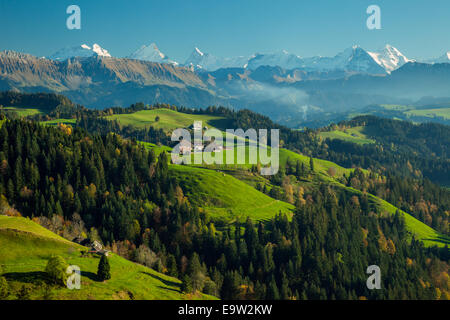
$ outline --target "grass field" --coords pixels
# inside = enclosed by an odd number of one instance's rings
[[[45,125],[53,125],[64,124],[75,125],[76,123],[76,119],[56,119],[54,120],[44,121],[40,122]]]
[[[345,168],[340,166],[335,163],[325,160],[313,158],[314,164],[314,169],[316,173],[327,176],[329,175],[328,172],[331,167],[335,170],[335,177],[339,177],[344,174],[348,174],[355,169],[351,169]],[[280,149],[280,164],[285,165],[288,160],[291,162],[296,163],[297,160],[305,164],[305,168],[309,170],[309,165],[310,157],[285,149]]]
[[[139,141],[139,144],[142,144],[146,149],[153,150],[156,156],[158,157],[160,153],[164,152],[169,153],[171,152],[172,148],[162,145],[157,145],[152,143]]]
[[[384,104],[380,105],[380,106],[387,110],[401,111],[405,111],[410,109],[412,108],[411,106],[403,105],[402,105]]]
[[[166,130],[173,130],[179,128],[184,128],[188,127],[194,123],[194,121],[202,121],[203,126],[226,128],[226,124],[229,121],[223,117],[208,115],[187,114],[168,109],[162,108],[163,109],[144,110],[129,114],[119,114],[106,117],[109,120],[118,120],[121,125],[132,125],[140,128],[152,126],[156,128],[160,128]],[[156,116],[160,117],[159,121],[155,121]]]
[[[110,255],[109,259],[112,278],[105,282],[96,281],[96,273],[99,260],[99,256],[82,257],[80,252],[86,248],[66,240],[25,218],[0,216],[0,263],[2,267],[3,275],[8,281],[9,285],[16,291],[24,284],[32,289],[31,299],[42,299],[44,295],[44,290],[42,285],[46,280],[44,271],[49,257],[53,255],[61,255],[68,264],[80,266],[81,272],[81,290],[70,290],[64,287],[52,287],[52,295],[54,299],[151,299],[210,299],[214,297],[203,295],[186,295],[179,292],[180,281],[176,279],[157,272],[153,270],[129,261],[115,254]],[[9,299],[15,299],[15,296],[10,296]]]
[[[417,116],[433,118],[437,117],[441,117],[445,119],[450,119],[450,107],[446,108],[426,109],[418,109],[406,111],[405,114],[409,116]]]
[[[28,116],[42,113],[41,110],[35,108],[17,107],[3,107],[2,109],[7,111],[8,112],[12,112],[16,113],[19,117],[26,117]]]
[[[271,218],[281,211],[285,213],[290,214],[295,207],[282,201],[276,200],[255,189],[249,185],[224,172],[181,165],[170,165],[170,174],[179,181],[183,188],[183,190],[187,190],[187,195],[190,202],[204,209],[215,220],[225,221],[228,223],[238,219],[244,221],[248,216],[254,221],[266,220]]]
[[[364,127],[359,126],[357,127],[349,128],[342,130],[337,130],[325,132],[320,132],[320,136],[325,139],[327,138],[334,139],[338,139],[351,142],[358,144],[366,144],[375,143],[375,140],[368,138],[364,133]]]
[[[257,162],[255,163],[249,163],[249,147],[246,143],[245,150],[245,163],[238,163],[237,159],[238,151],[236,146],[234,146],[234,150],[224,150],[218,153],[217,152],[217,157],[222,159],[222,164],[217,164],[213,167],[224,170],[229,169],[249,169],[259,161],[259,151],[257,151]],[[335,177],[341,176],[345,173],[348,174],[355,169],[344,168],[332,162],[320,159],[314,158],[315,170],[318,173],[328,175],[328,171],[330,168],[334,168],[336,173]],[[309,168],[309,157],[280,147],[279,152],[279,163],[281,167],[284,167],[288,161],[295,164],[297,160],[305,164],[305,168]],[[172,148],[165,146],[158,146],[152,143],[140,142],[149,149],[153,149],[158,156],[162,151],[171,152]],[[227,154],[233,152],[233,164],[226,163]],[[190,157],[192,162],[188,165],[195,166],[194,158],[196,153],[191,153]],[[271,156],[271,150],[269,147],[268,155]],[[205,166],[203,164],[196,166]]]
[[[447,124],[450,119],[450,107],[445,105],[439,106],[425,106],[403,105],[397,105],[383,104],[378,106],[378,110],[377,108],[369,112],[369,114],[377,115],[382,117],[389,118],[396,120],[402,120],[411,121],[414,123],[418,123],[426,121],[433,121],[441,123]],[[351,113],[348,117],[348,120],[360,114],[355,113]]]

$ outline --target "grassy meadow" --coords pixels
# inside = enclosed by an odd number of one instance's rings
[[[100,300],[159,299],[213,299],[214,297],[203,295],[188,295],[180,293],[180,281],[176,279],[157,272],[151,269],[127,260],[115,254],[109,256],[112,278],[104,282],[97,281],[96,275],[99,259],[97,255],[82,256],[80,251],[87,251],[87,248],[66,240],[26,218],[16,217],[0,216],[0,264],[4,275],[13,290],[17,291],[24,285],[31,289],[31,299],[80,299],[85,300],[96,299]],[[48,260],[53,255],[60,255],[68,264],[80,266],[81,272],[81,290],[70,290],[66,287],[48,286],[43,285],[46,281],[46,275],[44,271]],[[9,299],[16,299],[14,295]]]

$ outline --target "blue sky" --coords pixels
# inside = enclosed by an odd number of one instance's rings
[[[136,0],[132,1],[104,0],[85,1],[81,0],[39,0],[0,0],[0,50],[10,49],[45,56],[65,46],[98,43],[114,56],[125,56],[144,44],[155,42],[162,51],[174,59],[183,62],[196,46],[205,52],[220,56],[250,55],[256,52],[270,52],[284,49],[302,56],[333,55],[354,44],[358,44],[369,50],[374,50],[388,43],[396,47],[409,57],[414,58],[437,57],[450,50],[450,0],[417,1],[413,0],[327,0],[179,0]],[[73,3],[81,7],[82,30],[67,30],[66,25],[66,8]],[[381,7],[382,30],[368,30],[366,26],[366,9],[371,3]]]

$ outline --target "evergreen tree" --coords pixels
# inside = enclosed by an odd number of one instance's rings
[[[182,281],[181,286],[180,288],[181,292],[188,293],[192,293],[193,291],[192,282],[190,277],[186,274],[185,276],[184,274]]]
[[[167,272],[170,276],[175,277],[179,276],[178,275],[177,266],[176,260],[174,255],[170,254],[169,255],[166,262],[167,266]]]
[[[107,255],[102,255],[98,265],[97,278],[98,276],[99,281],[103,281],[111,279],[110,269],[110,265],[107,257],[105,256]]]
[[[200,262],[199,255],[195,252],[194,252],[189,263],[187,273],[189,276],[191,280],[192,286],[192,288],[194,292],[202,290],[205,278]]]
[[[268,287],[267,294],[267,299],[270,300],[279,300],[280,298],[280,296],[278,288],[276,283],[274,279],[272,279]]]

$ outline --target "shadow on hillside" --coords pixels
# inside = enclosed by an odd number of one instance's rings
[[[141,273],[142,273],[151,277],[162,282],[163,283],[168,286],[171,286],[180,288],[180,284],[176,282],[167,280],[160,277],[156,275],[146,272],[141,271]],[[166,289],[176,291],[180,291],[175,289],[170,288],[163,288]]]
[[[93,281],[98,281],[98,279],[97,274],[93,273],[94,272],[81,271],[81,276],[83,276],[88,278]]]
[[[157,288],[168,290],[173,291],[179,293],[180,293],[181,289],[167,288],[168,287],[157,286]]]
[[[450,238],[449,238],[446,236],[439,236],[435,238],[426,238],[422,240],[427,240],[431,241],[438,242],[448,245],[450,245]]]
[[[208,120],[209,125],[210,125],[217,128],[221,130],[225,130],[228,128],[232,128],[232,121],[227,119],[210,119],[212,120]],[[204,123],[203,121],[203,125],[206,125],[205,121]]]
[[[42,271],[34,271],[30,272],[12,272],[3,274],[7,281],[16,281],[26,283],[38,283],[45,282],[49,279],[48,278],[46,273]]]

